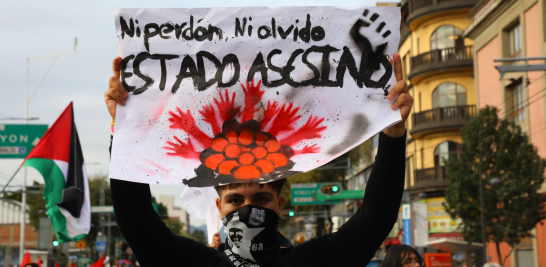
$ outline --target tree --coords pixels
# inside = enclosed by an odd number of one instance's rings
[[[158,205],[157,210],[157,212],[160,218],[164,220],[167,219],[169,219],[168,209],[167,208],[164,204],[160,203],[159,204],[154,196],[152,196],[152,204],[154,204]]]
[[[207,238],[205,235],[204,231],[200,230],[195,230],[193,233],[189,234],[188,234],[185,232],[183,232],[183,236],[189,237],[190,238],[197,242],[207,245]]]
[[[108,176],[105,174],[97,174],[89,176],[89,189],[91,206],[97,206],[101,205],[101,190],[104,190],[104,205],[109,206],[113,205],[109,180]],[[107,227],[100,227],[101,222],[107,222],[107,218],[106,214],[93,213],[91,216],[91,224],[92,226],[89,233],[85,236],[84,241],[93,252],[93,260],[98,260],[94,245],[99,231],[100,231],[107,235]],[[110,226],[111,235],[108,240],[110,252],[110,256],[115,254],[115,238],[122,238],[122,234],[120,228],[117,226]],[[115,214],[111,213],[110,218],[111,222],[116,222]]]
[[[503,264],[511,253],[505,256],[504,261],[500,251],[500,242],[506,242],[513,249],[523,238],[532,236],[530,232],[541,221],[546,218],[545,204],[546,196],[537,192],[544,181],[545,160],[540,158],[535,147],[530,144],[529,138],[522,131],[520,127],[506,119],[500,120],[497,115],[497,108],[487,107],[480,110],[477,116],[468,120],[467,124],[462,127],[462,139],[460,159],[450,158],[445,161],[446,177],[451,183],[446,192],[446,201],[445,208],[452,218],[461,218],[463,223],[462,228],[463,234],[467,242],[482,241],[481,211],[479,189],[483,186],[484,217],[485,235],[486,241],[495,242],[500,264]],[[492,177],[501,178],[502,184],[494,187],[488,184]]]
[[[184,223],[181,222],[177,219],[163,219],[163,221],[167,227],[171,230],[172,233],[178,235],[182,235],[184,231],[183,232]]]

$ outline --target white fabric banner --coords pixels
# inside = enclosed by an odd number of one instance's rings
[[[212,209],[217,210],[215,199],[219,197],[214,187],[197,188],[185,187],[181,194],[181,200],[190,216],[197,219],[203,219],[207,217],[210,212],[208,211]]]
[[[208,244],[211,244],[214,233],[218,232],[220,225],[220,215],[216,205],[215,199],[218,197],[216,190],[212,187],[199,188],[185,187],[181,194],[181,199],[185,206],[188,213],[190,214],[191,218],[200,219],[206,218]]]
[[[400,9],[395,7],[273,7],[246,8],[150,9],[117,9],[115,15],[118,53],[123,59],[121,81],[130,95],[126,106],[118,106],[109,176],[113,178],[144,183],[185,184],[196,188],[236,182],[267,182],[311,170],[329,162],[389,126],[401,120],[399,110],[390,110],[391,102],[384,97],[397,82],[389,59],[397,52],[399,41]]]

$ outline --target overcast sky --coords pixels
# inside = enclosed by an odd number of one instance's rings
[[[74,37],[78,38],[77,51],[75,55],[59,57],[29,105],[29,116],[40,118],[30,123],[51,125],[70,101],[74,101],[74,111],[76,123],[83,150],[89,176],[108,173],[109,159],[108,155],[110,118],[103,100],[103,95],[108,86],[108,80],[112,74],[112,59],[117,57],[114,20],[114,9],[151,7],[158,8],[179,8],[233,6],[290,6],[296,4],[300,6],[374,6],[376,1],[368,0],[308,0],[246,1],[242,0],[222,1],[217,0],[181,1],[156,0],[152,1],[45,1],[29,1],[25,0],[9,1],[3,0],[0,5],[0,81],[0,116],[17,117],[24,117],[25,89],[25,58],[46,55],[72,52],[74,47]],[[30,91],[33,91],[52,60],[47,59],[30,60]],[[4,185],[9,177],[13,174],[22,161],[2,159],[0,163],[0,185]],[[152,192],[155,196],[164,195],[175,195],[176,204],[182,206],[179,196],[184,187],[153,185]],[[36,170],[29,168],[27,183],[31,184],[34,180],[44,182]],[[23,176],[21,171],[12,184],[20,186],[23,182]],[[10,121],[0,120],[0,124],[6,123],[23,123],[23,121]],[[204,221],[195,219],[191,225],[202,225]]]

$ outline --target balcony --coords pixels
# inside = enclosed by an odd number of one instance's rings
[[[444,13],[451,12],[457,9],[466,9],[470,10],[479,0],[410,0],[409,3],[409,13],[406,21],[412,30],[415,30],[416,26],[411,25],[415,22],[416,25],[420,24],[420,22],[426,20],[432,15],[436,16],[440,16]]]
[[[454,47],[442,49],[439,49],[428,52],[412,57],[411,62],[411,71],[408,76],[408,77],[412,84],[416,84],[421,80],[429,76],[438,74],[455,69],[461,69],[468,68],[470,71],[473,67],[473,46],[460,46],[458,47]]]
[[[402,23],[400,31],[400,46],[401,46],[411,33],[411,31],[408,26],[404,23]]]
[[[435,166],[437,167],[422,169],[418,169],[414,171],[414,185],[410,189],[411,191],[415,191],[427,189],[434,189],[445,190],[449,185],[449,181],[445,177],[445,166]]]
[[[453,129],[457,129],[463,126],[466,122],[466,117],[474,117],[476,114],[476,107],[473,105],[468,105],[464,106],[457,106],[436,108],[413,114],[412,118],[413,124],[410,133],[414,139],[422,136],[423,134],[449,130]]]

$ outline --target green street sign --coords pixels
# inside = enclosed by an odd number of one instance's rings
[[[91,206],[91,213],[113,213],[114,211],[114,210],[113,206]]]
[[[48,125],[26,125],[4,124],[0,124],[0,158],[25,158],[39,141],[48,129]]]
[[[341,191],[340,193],[333,195],[329,195],[317,194],[317,200],[326,201],[329,203],[333,200],[337,200],[358,199],[362,199],[364,196],[364,190],[344,190],[346,191]]]
[[[339,190],[341,187],[341,183],[301,183],[297,184],[291,184],[291,205],[315,205],[334,204],[338,204],[343,202],[340,200],[329,201],[318,199],[322,195],[320,192],[321,187],[325,184],[337,186]]]

